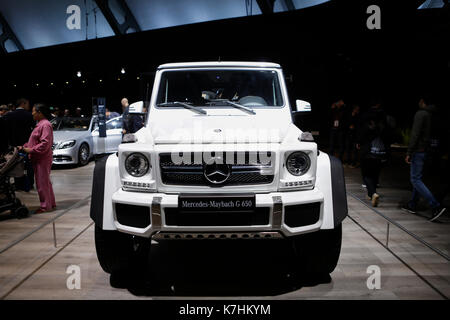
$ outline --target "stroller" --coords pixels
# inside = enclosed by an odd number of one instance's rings
[[[0,157],[0,213],[10,209],[12,215],[20,219],[28,216],[29,212],[28,208],[22,204],[15,194],[15,186],[11,179],[25,176],[24,175],[24,158],[26,155],[20,153],[18,149],[14,147],[14,150],[5,154]]]

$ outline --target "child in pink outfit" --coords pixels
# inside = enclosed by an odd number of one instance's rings
[[[56,207],[55,198],[50,177],[52,162],[53,129],[51,124],[47,119],[50,115],[49,110],[44,105],[38,104],[33,107],[32,115],[34,119],[38,122],[30,137],[28,142],[23,147],[24,151],[29,154],[34,170],[37,189],[40,201],[40,208],[34,213],[40,213],[50,211]]]

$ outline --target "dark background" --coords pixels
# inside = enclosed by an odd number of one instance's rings
[[[131,102],[144,99],[148,88],[152,91],[152,75],[158,65],[170,62],[212,60],[270,61],[281,64],[287,77],[291,101],[302,99],[311,102],[313,111],[308,123],[312,129],[326,131],[329,125],[327,115],[332,102],[342,97],[348,106],[356,102],[366,109],[371,98],[381,98],[385,109],[396,118],[398,127],[410,127],[420,94],[432,94],[443,112],[443,116],[448,118],[449,98],[450,53],[448,48],[450,25],[449,9],[416,10],[423,1],[334,1],[306,9],[269,15],[230,19],[183,26],[36,49],[0,56],[0,104],[11,102],[22,96],[29,97],[34,102],[44,102],[54,107],[65,108],[82,107],[88,114],[91,109],[91,97],[104,95],[109,109],[120,111],[120,98],[127,96]],[[381,7],[381,30],[370,30],[366,27],[367,7],[375,3]],[[76,76],[77,70],[82,72],[81,79]],[[126,69],[126,74],[119,73],[122,67]]]

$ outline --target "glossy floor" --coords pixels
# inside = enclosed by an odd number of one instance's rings
[[[134,287],[123,289],[112,288],[109,283],[109,275],[103,272],[97,261],[94,242],[94,226],[89,217],[90,197],[93,162],[87,166],[52,170],[52,178],[59,210],[19,220],[4,216],[0,224],[0,298],[5,299],[195,299],[202,298],[251,299],[443,299],[450,296],[450,265],[446,259],[391,224],[387,235],[387,222],[363,203],[348,195],[349,217],[343,222],[343,240],[341,256],[338,266],[328,279],[302,279],[290,270],[290,250],[280,250],[277,243],[225,247],[212,245],[191,248],[189,252],[168,251],[165,246],[154,246],[152,250],[151,290],[144,290]],[[438,231],[433,238],[433,227],[421,217],[402,216],[398,208],[391,208],[386,200],[380,210],[388,210],[393,215],[398,214],[410,228],[429,235],[426,241],[440,243],[448,241],[443,231]],[[31,208],[38,206],[36,192],[27,193],[17,192],[18,196]],[[357,194],[358,177],[354,172],[347,172],[348,189]],[[74,288],[74,275],[79,271],[81,289]],[[379,271],[380,278],[379,288],[372,288],[377,284],[372,275]],[[448,223],[436,224],[436,230],[448,230]],[[65,214],[55,220],[55,224],[49,221],[65,211]],[[442,252],[448,255],[448,246],[443,245]]]

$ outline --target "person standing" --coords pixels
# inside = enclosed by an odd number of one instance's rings
[[[367,189],[367,198],[372,201],[372,206],[377,207],[379,203],[379,196],[376,189],[381,171],[382,163],[387,157],[388,150],[389,132],[387,129],[386,119],[386,115],[381,108],[381,103],[374,101],[370,109],[363,115],[360,130],[359,130],[357,147],[360,151],[361,165],[361,170],[363,181]]]
[[[416,213],[416,203],[421,195],[428,203],[432,210],[432,216],[430,221],[434,221],[445,212],[446,209],[439,203],[431,192],[423,182],[422,180],[425,161],[430,144],[430,139],[432,127],[432,113],[436,111],[436,107],[431,102],[430,98],[421,98],[419,101],[419,109],[415,114],[411,132],[411,136],[405,160],[406,164],[410,164],[410,180],[413,187],[412,195],[410,200],[402,209],[410,213]]]
[[[1,105],[0,108],[0,118],[4,116],[5,114],[9,112],[9,109],[7,105]]]
[[[0,108],[0,138],[1,136],[0,143],[0,154],[1,154],[7,151],[8,147],[8,141],[6,137],[7,137],[6,123],[4,119],[4,115],[9,111],[8,107],[5,105],[1,105]]]
[[[6,121],[8,133],[8,142],[10,146],[22,145],[27,142],[33,129],[35,125],[32,114],[30,112],[30,105],[29,100],[22,98],[17,100],[16,105],[16,110],[9,112],[4,115],[4,120]]]
[[[51,115],[49,110],[44,104],[36,104],[32,110],[32,114],[37,123],[27,143],[25,143],[21,149],[29,155],[32,164],[35,171],[37,190],[40,201],[40,208],[33,213],[37,214],[53,210],[56,206],[55,198],[50,177],[52,162],[53,128],[48,119]]]
[[[331,109],[331,120],[330,143],[330,152],[329,150],[330,155],[334,155],[336,149],[338,149],[338,157],[342,160],[344,152],[344,125],[345,105],[344,101],[340,98],[338,101],[332,104]]]
[[[31,113],[29,99],[21,98],[16,101],[16,109],[5,114],[4,117],[4,123],[6,127],[8,146],[20,146],[27,142],[35,125],[35,122]],[[15,185],[17,189],[26,191],[27,192],[34,187],[34,176],[33,169],[30,163],[26,159],[25,166],[27,172],[26,176],[19,178],[15,178]]]
[[[346,145],[347,163],[351,169],[357,167],[358,157],[358,151],[356,147],[357,133],[359,128],[360,114],[360,105],[354,105],[351,111],[347,114],[346,127],[347,125],[346,140]]]
[[[122,129],[122,135],[124,135],[128,133],[130,133],[129,124],[128,125],[129,119],[129,105],[128,100],[127,98],[123,98],[121,101],[122,109],[123,110],[122,117],[122,124],[123,122]]]
[[[107,107],[105,110],[105,116],[106,120],[109,120],[120,116],[120,114],[114,111],[110,111]]]

